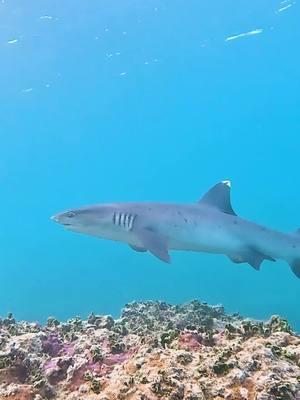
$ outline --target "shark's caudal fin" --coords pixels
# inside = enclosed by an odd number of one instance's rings
[[[294,261],[289,262],[289,264],[293,273],[300,279],[300,256],[299,258],[292,260]],[[293,234],[298,236],[298,239],[300,236],[300,228],[298,228],[295,233]]]
[[[232,207],[230,197],[231,185],[230,181],[226,180],[217,184],[213,187],[199,200],[199,204],[205,204],[209,206],[214,207],[225,213],[236,215]]]
[[[300,259],[297,259],[290,263],[290,265],[291,269],[294,274],[299,278],[300,278]]]

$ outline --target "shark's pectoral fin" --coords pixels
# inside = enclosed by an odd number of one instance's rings
[[[145,248],[132,245],[129,245],[134,251],[139,252],[145,252],[148,250],[146,249]]]
[[[300,259],[295,259],[294,261],[290,263],[290,266],[293,273],[299,278],[300,278]]]
[[[137,236],[144,248],[150,252],[155,256],[166,263],[170,263],[170,256],[168,252],[168,245],[167,238],[160,234],[152,230],[144,229],[136,233]]]
[[[262,262],[265,260],[273,261],[273,262],[277,261],[275,259],[260,252],[254,249],[249,248],[239,254],[229,255],[227,256],[235,263],[247,263],[251,266],[256,270],[259,270]]]

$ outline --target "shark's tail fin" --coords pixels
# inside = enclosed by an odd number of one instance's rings
[[[300,258],[295,258],[295,259],[289,262],[289,264],[293,273],[300,279]],[[300,228],[299,228],[294,232],[291,234],[298,238],[299,240],[300,234]]]
[[[297,259],[296,259],[290,263],[289,264],[293,273],[300,279],[300,258],[299,258]]]

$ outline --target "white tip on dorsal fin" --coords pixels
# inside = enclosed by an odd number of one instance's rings
[[[230,196],[231,184],[230,180],[224,180],[217,184],[213,187],[200,199],[199,204],[205,204],[208,206],[216,208],[221,211],[228,214],[237,215],[232,208]]]
[[[226,185],[230,188],[231,188],[231,181],[229,180],[225,180],[221,182]]]

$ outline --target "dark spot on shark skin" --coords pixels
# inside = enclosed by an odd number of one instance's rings
[[[152,207],[151,209],[149,206],[148,211],[152,211]]]
[[[292,248],[296,249],[294,248],[298,247],[294,244],[292,246]]]
[[[235,221],[234,219],[233,224],[237,225],[238,223],[236,219]]]
[[[187,218],[184,218],[185,223],[189,222],[188,221]]]
[[[148,226],[144,228],[147,229],[145,230],[152,232],[156,231],[152,228],[154,227]]]

